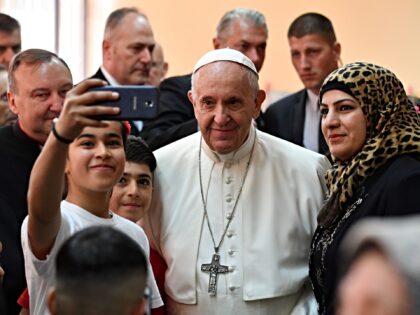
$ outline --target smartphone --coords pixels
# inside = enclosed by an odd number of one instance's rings
[[[104,86],[90,89],[89,91],[114,91],[119,93],[119,100],[99,102],[94,105],[117,107],[121,108],[119,115],[102,115],[94,116],[95,119],[102,120],[146,120],[155,118],[158,113],[158,109],[157,105],[158,101],[158,88],[154,86]]]

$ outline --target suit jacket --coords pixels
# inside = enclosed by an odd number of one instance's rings
[[[21,225],[28,212],[27,205],[27,194],[29,179],[32,167],[40,152],[40,145],[35,141],[31,139],[22,131],[17,123],[0,128],[0,160],[2,179],[0,182],[0,240],[3,244],[3,252],[0,256],[0,261],[5,271],[3,286],[6,301],[8,308],[7,314],[18,314],[20,309],[16,302],[26,285],[23,255],[21,245],[20,231]]]
[[[97,72],[89,78],[94,78],[103,80],[109,83],[105,76],[104,75],[100,68],[99,68]]]
[[[305,118],[305,109],[307,97],[307,93],[306,88],[300,91],[284,98],[271,105],[262,116],[262,125],[259,125],[261,129],[270,134],[281,138],[303,147],[303,133]],[[318,139],[319,148],[318,152],[324,154],[328,153],[328,147],[320,129],[319,132],[319,141]]]
[[[99,68],[97,72],[92,76],[89,78],[93,78],[100,79],[109,83],[105,76],[104,75],[100,68]],[[135,136],[139,136],[140,133],[136,125],[133,121],[129,121],[129,123],[131,127],[131,131],[130,133]]]
[[[158,107],[159,111],[158,116],[156,119],[145,122],[141,135],[146,141],[152,149],[156,149],[180,139],[193,133],[198,130],[197,120],[195,118],[193,107],[187,96],[188,91],[191,89],[191,74],[178,76],[168,78],[161,82],[159,89],[159,103]]]

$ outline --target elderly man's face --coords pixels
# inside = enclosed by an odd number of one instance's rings
[[[16,92],[9,91],[8,94],[10,108],[19,118],[20,126],[27,135],[41,143],[45,142],[51,129],[53,119],[59,116],[61,111],[66,93],[72,88],[72,80],[70,72],[60,61],[54,59],[50,62],[41,64],[36,66],[25,64],[21,64],[14,74],[16,85]]]
[[[146,18],[134,13],[128,13],[108,38],[104,40],[103,47],[105,69],[117,80],[119,84],[126,85],[140,85],[145,84],[148,78],[149,70],[152,60],[152,53],[155,43],[153,33],[150,25]]]
[[[226,154],[232,152],[240,147],[245,141],[249,133],[252,119],[258,117],[261,105],[265,97],[264,91],[254,92],[250,85],[248,77],[247,70],[242,66],[232,62],[222,61],[208,64],[197,71],[194,77],[194,93],[189,91],[189,98],[193,104],[196,117],[204,140],[210,148],[220,154]]]

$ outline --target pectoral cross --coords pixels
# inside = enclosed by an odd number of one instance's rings
[[[217,289],[217,278],[218,274],[226,273],[229,271],[228,266],[220,265],[220,255],[216,254],[212,255],[212,260],[210,264],[202,264],[201,269],[202,271],[211,273],[210,274],[208,291],[210,295],[216,295]]]

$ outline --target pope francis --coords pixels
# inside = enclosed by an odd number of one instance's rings
[[[256,130],[252,121],[258,117],[266,93],[258,87],[258,74],[251,60],[238,51],[226,48],[207,52],[195,65],[192,77],[192,88],[188,95],[192,103],[200,131],[156,151],[158,167],[155,172],[155,187],[152,204],[147,220],[149,238],[153,247],[161,254],[167,265],[165,288],[168,297],[167,306],[168,314],[232,314],[251,315],[316,314],[316,304],[308,280],[308,254],[311,238],[317,224],[316,217],[324,196],[323,172],[330,166],[326,158],[316,153]]]

